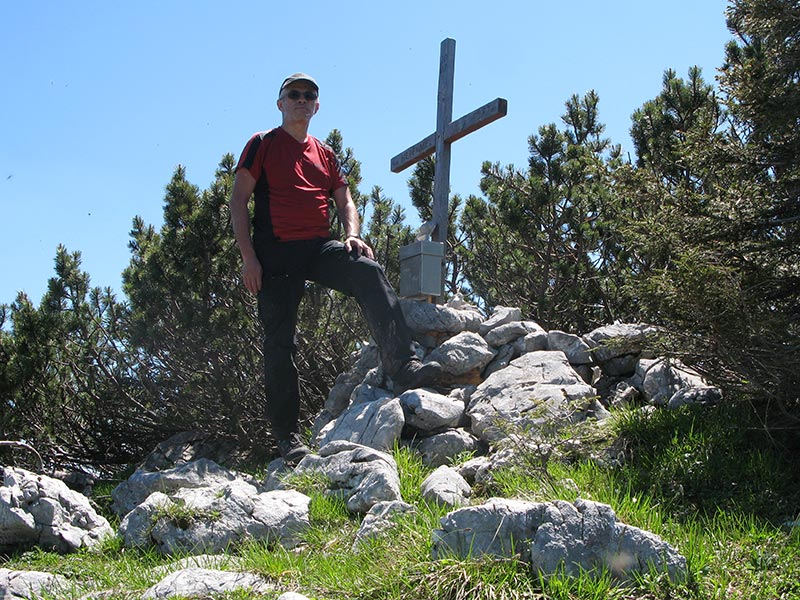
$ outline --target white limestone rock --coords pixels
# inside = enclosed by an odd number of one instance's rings
[[[526,354],[515,360],[505,369],[493,374],[481,384],[471,396],[467,411],[472,423],[472,433],[487,441],[496,441],[504,438],[503,427],[508,425],[529,428],[537,428],[554,419],[570,419],[569,403],[574,400],[595,396],[596,390],[585,383],[569,364],[563,352],[551,351],[537,351]]]
[[[189,487],[206,487],[221,484],[235,480],[239,477],[235,472],[224,468],[209,459],[204,458],[183,464],[168,470],[151,472],[139,469],[127,480],[118,485],[112,492],[112,510],[118,515],[123,516],[140,504],[152,493],[158,491],[168,494],[173,491]]]
[[[469,485],[456,469],[446,466],[440,466],[427,477],[421,484],[421,493],[423,498],[430,502],[441,505],[455,507],[468,504],[472,491]]]
[[[45,549],[65,553],[94,546],[107,537],[113,536],[113,531],[107,520],[97,513],[85,496],[68,488],[62,481],[19,468],[3,467],[0,491],[0,549],[13,550],[35,545]]]
[[[345,499],[348,510],[353,513],[366,514],[372,506],[382,501],[401,500],[399,475],[396,463],[391,455],[365,446],[345,441],[333,441],[321,447],[318,455],[311,454],[302,459],[295,469],[294,474],[307,473],[321,475],[329,482],[328,492],[340,496]]]
[[[383,395],[381,399],[352,405],[335,420],[324,427],[318,435],[317,442],[320,447],[335,441],[346,441],[381,450],[391,449],[399,438],[405,423],[404,412],[399,399]]]
[[[435,361],[440,363],[445,371],[453,375],[463,375],[476,369],[481,370],[489,364],[494,357],[496,353],[486,342],[482,336],[472,332],[463,332],[446,341],[432,351],[425,361]]]
[[[465,416],[465,404],[462,400],[443,395],[427,389],[408,390],[400,396],[399,401],[403,411],[406,425],[424,433],[434,433],[459,426]]]
[[[172,573],[146,591],[141,597],[145,600],[157,600],[171,598],[208,598],[223,594],[243,591],[254,594],[265,594],[275,589],[268,581],[257,575],[250,573],[198,568],[187,568]]]
[[[579,499],[572,503],[561,501],[539,503],[494,498],[479,506],[463,508],[452,512],[441,519],[441,527],[433,533],[433,555],[435,559],[453,556],[460,558],[474,558],[486,555],[501,558],[521,557],[530,563],[532,570],[548,577],[563,569],[567,574],[576,575],[581,572],[607,568],[617,580],[629,580],[637,573],[647,573],[652,565],[677,581],[685,579],[687,572],[686,559],[659,536],[618,521],[612,508],[605,504]]]

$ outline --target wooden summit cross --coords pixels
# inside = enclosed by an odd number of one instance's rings
[[[445,243],[447,239],[450,167],[450,147],[453,142],[502,117],[507,114],[507,100],[498,98],[464,116],[456,121],[452,121],[453,90],[455,59],[455,39],[446,38],[441,44],[436,131],[398,155],[391,159],[391,171],[397,173],[435,153],[436,160],[434,185],[433,230],[432,241]]]

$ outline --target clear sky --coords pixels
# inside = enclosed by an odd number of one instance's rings
[[[186,166],[188,180],[206,189],[223,153],[239,154],[250,134],[280,124],[275,102],[281,80],[295,70],[311,73],[321,86],[321,108],[310,131],[322,139],[336,127],[362,163],[363,193],[377,185],[406,208],[409,224],[419,224],[408,199],[407,181],[412,169],[393,175],[389,159],[434,131],[440,43],[447,37],[456,39],[454,119],[500,96],[508,100],[508,115],[452,145],[451,193],[479,194],[480,165],[484,160],[524,166],[528,158],[527,137],[542,125],[560,120],[567,98],[596,89],[607,136],[632,154],[628,133],[631,113],[659,93],[664,70],[671,68],[684,78],[692,65],[700,66],[708,82],[714,82],[730,35],[725,26],[725,0],[573,0],[567,1],[511,0],[479,1],[407,0],[402,2],[306,0],[302,2],[171,0],[125,2],[44,0],[0,3],[0,61],[3,83],[0,98],[0,303],[9,303],[23,290],[37,306],[53,273],[53,261],[58,243],[80,253],[93,285],[121,290],[121,273],[129,261],[128,242],[132,219],[138,214],[148,223],[161,227],[164,190],[177,164]]]

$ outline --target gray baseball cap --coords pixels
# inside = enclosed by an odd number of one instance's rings
[[[299,72],[291,75],[284,80],[281,86],[279,91],[279,95],[281,94],[284,88],[292,83],[299,81],[304,81],[310,84],[314,87],[317,92],[319,92],[319,87],[314,78],[309,75],[304,73]]]

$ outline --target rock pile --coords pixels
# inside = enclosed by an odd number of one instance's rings
[[[608,409],[636,403],[675,408],[687,403],[715,403],[722,397],[719,389],[708,386],[700,375],[673,359],[659,358],[643,353],[648,337],[658,334],[657,328],[641,324],[614,323],[581,336],[556,330],[546,331],[535,322],[524,320],[519,309],[498,306],[487,320],[473,307],[457,302],[444,306],[403,300],[402,308],[419,344],[417,352],[421,359],[441,362],[448,378],[436,389],[399,391],[381,368],[376,347],[367,344],[357,356],[352,370],[339,376],[314,426],[315,443],[320,447],[339,439],[386,451],[399,443],[409,443],[419,450],[428,466],[442,466],[461,453],[484,453],[490,444],[502,440],[509,429],[535,431],[591,418],[601,420],[609,416]]]
[[[294,547],[309,524],[309,497],[293,489],[293,481],[308,475],[324,482],[328,493],[342,498],[351,513],[365,515],[353,547],[388,530],[395,515],[416,510],[401,498],[398,468],[389,451],[397,445],[411,445],[434,470],[422,484],[421,497],[453,508],[433,534],[433,556],[517,556],[545,575],[563,566],[570,572],[606,567],[622,579],[653,564],[679,579],[685,575],[685,559],[657,536],[619,522],[610,506],[587,501],[536,503],[497,498],[472,506],[472,486],[490,481],[492,472],[514,460],[514,450],[502,445],[513,431],[531,436],[590,419],[601,421],[619,406],[642,405],[646,410],[719,402],[721,393],[679,362],[646,354],[647,338],[658,331],[648,325],[615,323],[580,336],[560,331],[546,331],[513,308],[499,307],[486,319],[476,308],[455,302],[442,306],[403,300],[403,310],[417,340],[419,358],[441,362],[448,376],[434,389],[399,390],[380,366],[376,347],[367,343],[354,358],[353,369],[339,376],[315,422],[312,436],[319,453],[307,456],[290,472],[279,458],[270,465],[263,483],[221,466],[210,458],[220,458],[224,449],[214,446],[201,458],[195,451],[203,445],[190,435],[163,446],[113,492],[114,509],[122,520],[119,534],[128,547],[152,546],[165,554],[215,554],[251,538]],[[6,468],[0,494],[0,543],[27,542],[68,552],[112,533],[107,523],[63,490],[46,491],[45,479]],[[193,566],[204,571],[170,576],[175,582],[204,581],[216,570]],[[46,521],[44,506],[54,515],[56,505],[67,505],[71,513]],[[148,597],[166,597],[158,587]],[[262,582],[246,580],[256,590]],[[466,462],[454,459],[475,456]]]

